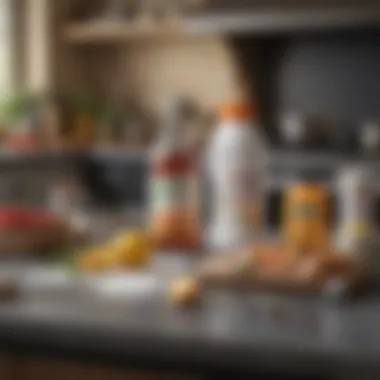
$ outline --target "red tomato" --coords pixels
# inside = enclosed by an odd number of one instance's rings
[[[54,216],[48,213],[49,212],[39,211],[34,211],[29,214],[28,219],[29,222],[31,227],[49,227],[56,224],[57,222]]]
[[[27,216],[22,208],[20,208],[16,206],[8,206],[0,210],[0,226],[3,227],[11,227],[24,226],[27,222]]]
[[[27,207],[17,206],[7,206],[0,209],[0,227],[7,228],[5,227],[14,228],[35,228],[48,227],[54,225],[57,221],[54,216],[47,212],[46,211],[36,210]]]

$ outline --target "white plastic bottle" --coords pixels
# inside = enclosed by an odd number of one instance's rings
[[[211,212],[207,235],[210,248],[219,251],[231,250],[243,246],[254,239],[258,232],[264,199],[266,152],[265,145],[257,128],[255,111],[248,104],[236,102],[225,105],[220,110],[220,122],[212,138],[207,156],[209,176],[211,184]]]

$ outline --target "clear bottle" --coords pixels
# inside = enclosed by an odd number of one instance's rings
[[[252,240],[258,235],[262,211],[265,181],[266,150],[264,142],[257,128],[255,110],[245,103],[236,102],[222,106],[220,113],[220,122],[213,135],[207,155],[209,178],[211,183],[212,205],[210,223],[208,229],[208,241],[210,248],[220,251],[238,248]]]
[[[160,136],[151,153],[150,158],[149,203],[149,228],[152,239],[159,250],[193,251],[199,249],[201,241],[199,213],[198,174],[197,159],[187,145],[181,128],[186,106],[185,100],[177,97],[170,105],[168,112],[168,118]]]

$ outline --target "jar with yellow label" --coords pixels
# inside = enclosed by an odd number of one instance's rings
[[[329,192],[323,185],[316,182],[307,180],[291,185],[287,190],[284,198],[283,209],[283,232],[285,241],[299,253],[322,252],[326,247],[329,236],[328,211],[329,203]]]

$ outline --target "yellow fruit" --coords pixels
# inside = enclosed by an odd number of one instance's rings
[[[106,261],[102,250],[98,249],[87,252],[80,257],[78,263],[78,267],[82,270],[88,272],[97,272],[105,269],[106,265]]]
[[[186,306],[196,304],[200,299],[200,289],[199,285],[195,279],[190,277],[184,277],[176,280],[172,285],[169,295],[170,299],[174,304]]]
[[[150,257],[153,250],[150,240],[144,231],[132,231],[119,235],[107,245],[93,249],[85,253],[79,258],[78,263],[79,269],[89,272],[94,272],[116,268],[139,268],[146,265]]]
[[[146,233],[142,231],[131,231],[133,232],[128,232],[117,237],[110,245],[110,249],[115,260],[118,261],[120,267],[131,268],[144,266],[147,262],[151,255],[153,248],[150,240]]]
[[[119,261],[119,259],[116,252],[115,251],[112,247],[103,247],[101,253],[101,259],[103,263],[104,267],[104,269],[112,269],[116,268],[120,266]]]

